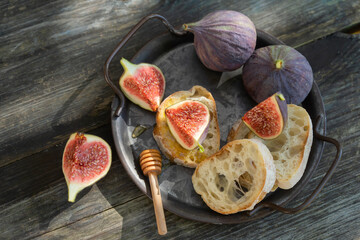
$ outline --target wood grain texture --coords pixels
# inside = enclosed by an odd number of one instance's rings
[[[47,189],[60,180],[63,181],[62,164],[61,159],[66,142],[62,143],[38,153],[22,159],[13,163],[0,168],[0,174],[2,181],[0,181],[0,209],[4,208],[3,204],[7,204],[21,200]],[[110,136],[111,129],[109,125],[105,127],[101,127],[90,133],[102,137],[114,150],[112,137]],[[117,169],[120,164],[117,158],[114,157],[113,166],[114,164]],[[121,182],[123,180],[117,179]]]
[[[0,42],[0,113],[0,140],[0,167],[64,141],[70,133],[79,130],[88,131],[109,122],[109,105],[112,99],[113,93],[103,80],[102,69],[104,61],[120,39],[145,15],[156,12],[166,16],[173,25],[178,26],[185,22],[195,21],[209,12],[219,9],[231,9],[243,12],[251,18],[257,27],[271,33],[292,46],[300,45],[334,32],[360,21],[360,1],[336,0],[322,2],[313,0],[299,1],[257,1],[253,0],[243,1],[140,1],[136,0],[126,1],[27,1],[19,0],[1,3]],[[144,43],[166,30],[158,23],[153,22],[146,25],[125,48],[121,55],[130,58]],[[121,72],[118,55],[111,69],[113,78],[118,79]]]
[[[298,48],[308,59],[314,70],[314,79],[318,84],[322,93],[327,114],[327,135],[340,140],[343,147],[343,157],[333,177],[310,207],[295,215],[288,215],[277,213],[248,224],[226,225],[211,225],[184,219],[165,211],[168,233],[163,239],[319,239],[358,239],[360,235],[360,192],[358,191],[360,183],[359,171],[360,167],[360,127],[358,119],[360,112],[359,104],[360,84],[360,35],[335,34]],[[76,203],[72,204],[66,202],[66,185],[60,173],[59,155],[65,143],[0,168],[2,179],[0,189],[5,192],[0,197],[7,199],[0,204],[0,233],[3,238],[23,239],[35,237],[39,239],[72,239],[76,238],[115,239],[158,239],[152,202],[137,189],[125,172],[115,154],[112,167],[108,175],[94,186],[85,190],[80,194]],[[335,147],[326,144],[323,157],[313,178],[300,195],[288,206],[297,206],[312,192],[329,167],[335,155]],[[93,132],[109,141],[111,138],[109,125]],[[54,170],[44,171],[51,166]],[[30,166],[40,169],[34,171]]]
[[[168,229],[168,234],[161,238],[157,233],[156,226],[151,201],[143,196],[126,205],[121,205],[97,215],[88,217],[72,224],[40,236],[39,239],[55,239],[53,238],[69,239],[73,236],[100,237],[105,237],[111,239],[153,239],[261,239],[349,239],[355,239],[360,233],[357,229],[358,223],[355,216],[351,216],[344,222],[341,218],[331,219],[331,207],[336,208],[336,204],[332,203],[328,204],[325,211],[323,205],[317,205],[312,210],[318,213],[315,217],[309,214],[308,210],[296,215],[290,215],[274,214],[262,220],[247,224],[227,225],[214,225],[191,221],[179,217],[166,211],[166,217]],[[348,207],[341,210],[339,214],[343,214],[352,210]],[[354,231],[344,231],[344,225],[340,224],[345,224]],[[104,224],[109,218],[113,224],[109,225]],[[110,232],[100,230],[112,228]],[[338,225],[333,222],[337,220],[341,220]],[[91,234],[84,235],[83,230]],[[91,226],[91,232],[86,230]],[[104,232],[104,235],[99,235],[99,232]]]
[[[2,181],[0,181],[0,232],[1,238],[14,239],[20,239],[26,237],[31,238],[44,232],[47,232],[90,216],[95,215],[120,204],[123,204],[142,195],[126,173],[121,164],[114,151],[112,165],[107,175],[93,186],[85,189],[79,194],[74,204],[67,202],[67,188],[61,167],[61,159],[63,150],[66,142],[60,145],[15,162],[4,167],[0,168],[0,174]],[[111,130],[109,125],[108,125],[90,133],[101,137],[107,141],[114,150],[111,134]]]

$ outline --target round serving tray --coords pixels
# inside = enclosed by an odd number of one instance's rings
[[[300,181],[291,190],[283,190],[279,189],[272,193],[267,195],[265,199],[256,206],[254,210],[230,215],[222,215],[213,211],[204,204],[200,196],[196,194],[192,186],[191,177],[194,169],[187,168],[172,164],[163,156],[163,166],[159,181],[164,208],[182,217],[198,221],[217,224],[226,224],[247,222],[264,217],[277,210],[287,213],[294,213],[307,206],[318,193],[331,175],[336,166],[341,154],[340,146],[338,146],[338,153],[333,165],[313,194],[297,209],[289,209],[281,207],[295,197],[303,188],[311,178],[321,158],[324,146],[326,123],[325,112],[321,94],[315,81],[312,90],[302,104],[311,117],[314,127],[314,140],[305,172]],[[188,90],[195,85],[201,85],[211,92],[216,102],[221,136],[221,146],[225,145],[227,135],[233,123],[256,104],[245,91],[242,82],[241,75],[236,76],[222,84],[218,86],[221,73],[212,71],[204,67],[198,58],[193,45],[193,34],[175,34],[171,31],[156,38],[147,43],[132,59],[132,63],[140,63],[144,62],[154,64],[162,70],[166,80],[166,88],[164,98],[177,91]],[[136,30],[127,35],[110,56],[105,65],[105,79],[118,95],[114,97],[111,108],[112,118],[111,122],[115,146],[119,157],[125,169],[131,178],[141,191],[151,198],[150,186],[147,179],[142,173],[139,163],[139,155],[144,149],[158,148],[152,134],[155,123],[155,113],[143,109],[124,98],[122,94],[111,81],[108,75],[108,67],[113,57],[121,48]],[[257,30],[257,43],[256,48],[283,43],[265,32]],[[136,138],[132,137],[133,129],[140,125],[148,126],[147,130]]]

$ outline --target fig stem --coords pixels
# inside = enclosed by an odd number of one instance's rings
[[[281,69],[283,64],[283,60],[278,59],[278,61],[277,59],[275,63],[276,69]]]
[[[71,192],[71,194],[69,191],[68,201],[71,202],[75,202],[76,197],[77,193],[75,193]]]
[[[71,202],[75,202],[77,194],[84,188],[76,184],[73,184],[69,183],[68,186],[68,201]]]
[[[277,93],[277,95],[281,101],[284,101],[285,99],[284,95],[280,93]]]
[[[136,65],[130,62],[124,58],[123,57],[120,61],[120,62],[123,67],[125,71],[130,71],[136,68]]]
[[[189,23],[187,24],[183,24],[182,28],[186,31],[191,31],[191,26],[196,25],[193,23]]]
[[[199,150],[202,154],[205,150],[203,146],[198,142],[197,142],[199,149]]]

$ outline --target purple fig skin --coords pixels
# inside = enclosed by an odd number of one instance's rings
[[[194,40],[194,45],[198,56],[203,64],[208,68],[212,70],[221,72],[228,71],[232,71],[239,68],[244,64],[254,51],[256,43],[256,30],[252,21],[245,15],[239,12],[227,10],[221,10],[210,13],[204,17],[204,18],[197,22],[183,25],[184,29],[193,33],[195,37]]]
[[[275,98],[278,105],[283,119],[283,124],[285,128],[286,122],[287,124],[288,117],[287,104],[286,99],[282,100],[279,96],[280,94],[284,95],[283,94],[279,92],[275,94]]]
[[[272,45],[255,50],[255,51],[246,63],[244,64],[242,76],[244,85],[248,93],[258,104],[272,95],[277,92],[281,92],[284,96],[288,104],[299,104],[304,100],[311,90],[313,82],[313,74],[311,66],[305,57],[300,53],[291,47],[283,45]]]
[[[202,134],[198,141],[199,144],[203,144],[201,143],[205,140],[208,133],[210,122],[209,120],[209,122]]]

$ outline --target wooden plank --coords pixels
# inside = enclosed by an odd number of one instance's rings
[[[33,238],[35,239],[74,239],[74,235],[78,239],[87,239],[91,236],[90,238],[97,239],[122,239],[123,223],[124,220],[122,215],[113,208],[103,212],[96,215],[85,218],[76,222],[70,226],[64,229],[60,228],[59,231],[56,230],[52,232],[42,235]]]
[[[7,219],[7,228],[3,227],[2,236],[5,237],[9,236],[21,238],[25,236],[31,238],[42,232],[47,232],[38,238],[43,239],[59,238],[63,239],[80,238],[102,238],[119,239],[119,235],[124,239],[135,238],[140,239],[157,239],[156,228],[151,201],[145,195],[123,204],[110,206],[95,186],[80,201],[73,205],[67,204],[59,208],[57,198],[64,198],[66,190],[58,187],[39,198],[34,198],[32,205],[28,205],[28,201],[21,202],[10,209],[11,214],[7,211],[0,212],[3,220]],[[338,238],[342,236],[346,239],[352,239],[360,234],[356,230],[359,224],[359,212],[354,212],[354,209],[360,209],[360,204],[358,200],[360,196],[353,176],[347,174],[355,166],[340,166],[332,181],[316,201],[307,209],[300,214],[292,215],[274,214],[262,220],[249,224],[218,226],[190,221],[179,217],[166,211],[166,216],[169,232],[166,237],[173,238],[190,238],[203,239],[211,237],[215,239],[247,238],[252,239],[261,239],[266,236],[281,237],[288,239]],[[314,179],[304,191],[302,197],[297,199],[296,204],[303,200],[305,196],[309,194],[319,180],[327,166],[322,166]],[[52,205],[51,211],[58,209],[53,215],[48,214],[39,219],[40,213],[34,214],[48,204]],[[96,209],[93,214],[89,214],[89,209]],[[38,207],[34,209],[34,202],[39,202]],[[353,153],[346,150],[345,157]],[[349,161],[357,161],[356,157],[351,157]],[[43,201],[50,197],[49,202]],[[324,157],[331,157],[332,153]],[[100,208],[105,210],[99,212]],[[355,167],[360,167],[358,163]]]
[[[165,238],[174,239],[267,239],[270,237],[276,239],[353,239],[359,236],[358,224],[359,225],[358,214],[350,214],[354,208],[360,209],[360,203],[356,200],[360,197],[360,193],[354,190],[355,194],[346,200],[355,201],[357,203],[350,205],[344,204],[344,199],[342,195],[332,199],[332,201],[327,201],[328,194],[323,195],[314,203],[312,207],[299,214],[293,215],[288,215],[277,213],[270,216],[264,219],[248,223],[232,225],[213,225],[187,220],[165,211],[168,232]],[[82,238],[135,239],[158,239],[156,225],[151,201],[144,196],[136,199],[130,202],[105,211],[97,215],[82,219],[74,224],[68,225],[40,236],[38,239],[51,239],[55,238],[70,239],[75,236]],[[342,185],[333,190],[341,191]]]
[[[324,3],[315,0],[297,1],[259,1],[255,0],[218,2],[212,1],[184,1],[172,2],[150,1],[143,4],[136,1],[121,1],[116,3],[107,1],[54,1],[48,2],[19,0],[0,4],[0,12],[3,17],[0,23],[0,51],[1,61],[0,74],[1,78],[0,85],[0,125],[5,127],[0,128],[0,167],[64,141],[70,133],[79,130],[87,131],[109,122],[109,105],[112,99],[113,93],[103,80],[102,67],[105,60],[118,41],[145,15],[156,12],[168,17],[171,23],[178,26],[185,22],[195,21],[209,12],[219,9],[231,9],[243,12],[251,18],[257,27],[271,33],[292,46],[300,45],[331,33],[360,21],[360,1],[331,0]],[[146,25],[126,47],[120,55],[129,58],[149,40],[166,29],[158,23],[153,22]],[[118,63],[119,55],[111,68],[113,78],[118,79],[122,70]]]
[[[79,194],[75,203],[69,203],[67,200],[67,188],[64,180],[60,180],[54,183],[45,190],[28,197],[21,200],[3,205],[0,211],[1,216],[0,223],[0,228],[1,236],[6,239],[16,239],[31,238],[36,235],[53,230],[72,223],[84,218],[97,214],[116,206],[127,202],[142,195],[126,174],[120,164],[111,167],[109,174],[102,180],[91,187],[84,190]]]
[[[277,213],[251,223],[221,226],[206,224],[183,219],[166,211],[168,230],[167,238],[218,239],[266,239],[270,238],[293,239],[354,239],[359,237],[360,214],[359,170],[360,128],[358,118],[360,111],[359,107],[360,75],[358,64],[360,60],[360,41],[358,37],[341,34],[336,34],[297,49],[308,58],[314,69],[315,78],[323,94],[328,120],[328,136],[339,139],[343,147],[343,157],[335,173],[318,198],[304,211],[295,215],[288,215]],[[40,191],[33,188],[28,193],[34,192],[34,195],[21,195],[0,207],[0,230],[2,237],[19,239],[37,237],[41,239],[107,238],[112,239],[134,239],[158,239],[151,201],[139,191],[126,174],[121,165],[114,158],[114,164],[107,176],[93,187],[84,191],[75,204],[66,203],[66,183],[61,179],[48,181],[52,186]],[[320,164],[313,178],[296,199],[288,206],[297,206],[313,191],[329,167],[335,155],[335,148],[327,144]],[[106,137],[107,128],[105,128],[94,133]],[[19,180],[9,179],[16,185]],[[32,161],[36,162],[39,157],[34,157]],[[18,176],[27,178],[26,174]],[[25,185],[19,185],[23,190]],[[322,64],[317,61],[326,61]]]
[[[66,142],[62,143],[38,153],[27,157],[13,163],[0,168],[0,174],[2,181],[0,181],[0,209],[3,209],[5,204],[7,204],[21,200],[47,189],[54,184],[58,184],[59,181],[64,182],[64,177],[62,171],[62,155]],[[107,125],[89,133],[103,138],[107,142],[109,143],[113,150],[113,160],[111,169],[109,175],[113,175],[115,171],[121,167],[120,162],[116,154],[111,134],[111,127]],[[119,181],[125,180],[115,178],[114,180]]]
[[[67,202],[67,190],[65,182],[61,182],[54,186],[49,188],[44,192],[23,200],[12,205],[1,211],[0,230],[2,239],[17,239],[32,238],[37,235],[68,225],[84,218],[98,214],[115,206],[114,201],[120,204],[128,201],[136,197],[141,195],[136,187],[129,180],[122,183],[116,182],[116,186],[112,185],[111,192],[104,190],[111,185],[104,185],[108,178],[107,176],[102,183],[100,182],[80,193],[76,202],[74,204]],[[106,195],[110,192],[111,196]],[[126,192],[122,191],[127,188]]]
[[[66,142],[42,152],[35,154],[0,168],[0,174],[2,181],[0,181],[0,223],[0,229],[1,237],[15,239],[30,238],[41,233],[53,230],[79,220],[102,212],[113,207],[127,202],[142,195],[139,190],[127,175],[119,160],[113,146],[110,127],[109,125],[92,132],[91,133],[101,137],[111,144],[113,151],[113,160],[112,165],[107,175],[92,187],[84,189],[78,196],[75,203],[69,203],[67,200],[67,186],[62,172],[61,163],[62,153]]]

